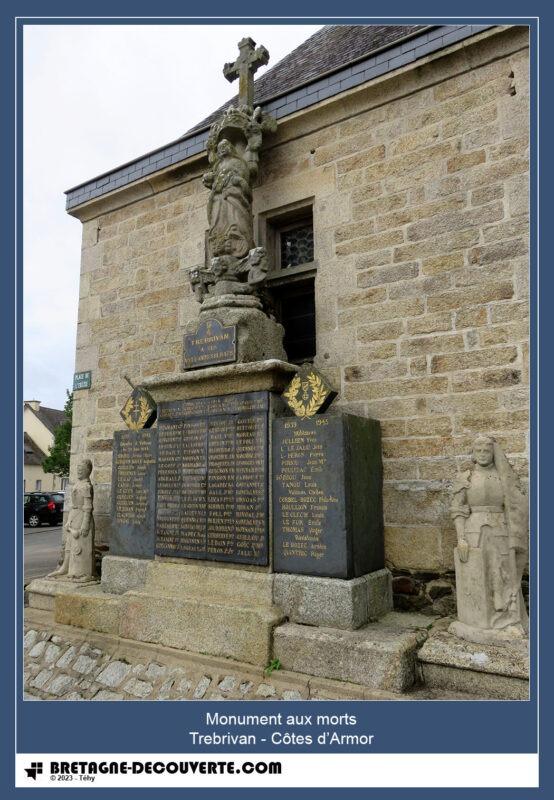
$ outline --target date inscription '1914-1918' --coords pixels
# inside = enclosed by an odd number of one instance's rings
[[[156,475],[157,430],[153,429],[117,431],[114,435],[113,475],[112,480],[112,529],[110,539],[110,554],[123,556],[152,558],[154,554],[155,489]]]
[[[268,417],[269,401],[267,392],[254,392],[235,395],[159,403],[159,447],[157,489],[156,554],[168,556],[196,558],[264,565],[268,562]]]

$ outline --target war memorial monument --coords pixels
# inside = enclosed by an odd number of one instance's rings
[[[527,587],[528,512],[522,444],[529,414],[521,384],[528,355],[523,250],[528,221],[520,196],[523,185],[524,107],[506,108],[525,83],[526,40],[523,28],[484,26],[327,26],[288,65],[299,85],[316,83],[315,111],[284,87],[288,70],[275,66],[271,101],[253,78],[270,54],[246,36],[223,76],[239,83],[238,96],[160,159],[125,176],[103,178],[69,209],[84,221],[82,289],[76,368],[93,372],[91,388],[75,393],[71,487],[60,566],[50,575],[29,584],[29,632],[50,620],[60,630],[90,632],[130,646],[155,645],[170,658],[181,652],[207,664],[228,663],[228,671],[275,669],[255,698],[269,696],[277,673],[328,682],[328,696],[399,697],[419,691],[420,695],[525,699],[528,692],[528,612],[522,586]],[[163,662],[148,689],[126,669],[115,683],[103,681],[111,666],[100,660],[81,685],[68,657],[60,667],[33,662],[34,635],[29,635],[28,691],[46,699],[180,698]],[[338,109],[328,71],[310,72],[310,57],[328,42],[340,52],[331,69],[345,72],[347,37],[358,53],[335,89],[344,104]],[[223,678],[213,696],[189,684],[190,697],[230,696],[239,679]],[[417,80],[409,70],[423,58]],[[287,103],[278,105],[279,85]]]

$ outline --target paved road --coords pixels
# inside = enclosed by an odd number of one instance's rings
[[[40,527],[32,529],[28,527],[24,527],[24,580],[26,585],[32,578],[43,577],[54,569],[58,560],[62,539],[62,526],[52,527],[44,525]]]

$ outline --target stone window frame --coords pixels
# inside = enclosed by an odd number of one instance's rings
[[[266,285],[270,295],[275,289],[274,299],[286,289],[292,294],[305,292],[310,280],[312,284],[308,289],[307,293],[312,295],[315,310],[316,294],[315,290],[316,276],[318,264],[315,256],[317,244],[314,237],[314,260],[310,262],[293,267],[281,268],[280,235],[287,230],[291,229],[305,222],[310,222],[314,231],[314,207],[315,197],[311,196],[295,202],[259,213],[257,217],[257,224],[258,242],[266,248],[270,267]],[[316,313],[314,309],[313,336],[313,354],[308,358],[303,358],[296,363],[312,362],[317,352],[317,342]],[[278,304],[275,309],[278,313]]]
[[[257,218],[258,226],[258,242],[266,248],[270,265],[267,282],[269,286],[281,284],[290,280],[315,277],[318,265],[315,256],[313,261],[298,266],[281,269],[280,234],[295,227],[304,222],[311,222],[314,229],[314,202],[315,198],[311,196],[302,200],[260,213]],[[316,243],[314,238],[314,253]]]

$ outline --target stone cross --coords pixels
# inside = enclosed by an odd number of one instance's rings
[[[263,45],[255,49],[255,43],[250,37],[246,37],[238,43],[239,51],[239,55],[234,63],[226,63],[223,69],[223,73],[225,77],[229,82],[233,82],[238,76],[239,80],[239,106],[243,105],[253,107],[254,83],[254,75],[259,67],[267,64],[269,60],[269,53]]]

